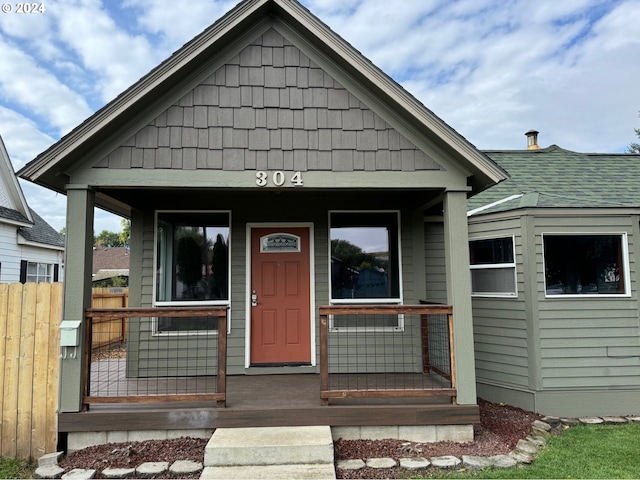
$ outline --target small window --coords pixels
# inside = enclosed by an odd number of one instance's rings
[[[469,242],[472,291],[472,295],[481,296],[517,296],[516,281],[516,269],[514,251],[514,237],[501,237],[497,238],[473,240]]]
[[[625,295],[627,291],[627,285],[626,235],[622,234],[614,235],[543,235],[545,278],[546,296],[579,295]]]
[[[398,212],[333,212],[330,218],[330,261],[331,283],[330,287],[332,303],[401,304],[400,280],[399,217]],[[403,320],[401,315],[389,315],[373,320],[370,326],[359,321],[357,328],[386,329],[401,329]],[[337,316],[330,321],[332,329],[348,329],[355,324],[354,319],[347,316]]]
[[[41,283],[52,283],[54,280],[54,265],[52,264],[37,262],[26,262],[26,282]]]
[[[159,212],[157,216],[156,250],[156,283],[155,306],[222,305],[229,305],[229,241],[230,221],[228,212]],[[195,318],[159,317],[157,321],[157,332],[192,332],[217,330],[217,320],[213,318]]]

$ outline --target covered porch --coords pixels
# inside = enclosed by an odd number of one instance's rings
[[[479,422],[478,405],[456,405],[456,378],[452,369],[454,355],[451,307],[445,305],[353,306],[319,307],[319,365],[304,374],[226,375],[227,340],[227,308],[186,308],[179,312],[162,309],[87,309],[86,316],[85,360],[88,374],[85,379],[82,413],[59,413],[59,430],[65,432],[166,429],[211,429],[223,427],[316,425],[344,426],[415,425],[471,425]],[[191,358],[201,358],[201,364],[195,370],[192,361],[188,371],[167,373],[166,367],[144,377],[127,375],[127,351],[141,352],[139,347],[131,348],[137,335],[122,335],[122,328],[136,332],[147,318],[171,315],[188,317],[197,314],[218,318],[218,334],[197,343],[194,349],[202,349],[201,355],[191,349]],[[365,344],[368,362],[358,362],[358,358],[334,340],[339,337],[329,324],[339,315],[344,315],[354,326],[366,319],[370,324],[375,316],[402,315],[404,328],[413,334],[398,344],[396,332],[375,331],[352,331],[346,344],[351,349]],[[148,352],[155,358],[165,357],[160,363],[171,363],[171,350]]]

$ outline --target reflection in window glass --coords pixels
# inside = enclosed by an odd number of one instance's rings
[[[513,236],[469,241],[472,289],[473,295],[517,296],[515,274],[516,268],[514,256],[514,243]]]
[[[156,292],[156,302],[205,302],[209,304],[226,303],[229,298],[229,213],[202,213],[164,212],[158,214],[157,239]],[[199,318],[158,318],[159,331],[209,330],[214,329],[215,320]]]
[[[544,235],[544,252],[546,291],[547,295],[572,295],[625,294],[625,282],[626,274],[624,270],[623,251],[623,235]]]
[[[331,217],[331,299],[382,299],[399,298],[398,218],[396,213],[333,213]]]
[[[53,282],[53,264],[42,263],[38,262],[28,262],[27,265],[26,282],[31,282],[38,283],[45,282],[49,283]]]

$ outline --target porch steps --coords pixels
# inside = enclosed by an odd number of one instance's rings
[[[334,456],[331,430],[329,426],[306,426],[300,427],[219,428],[216,430],[205,448],[204,469],[200,478],[209,480],[234,478],[235,479],[335,479]]]

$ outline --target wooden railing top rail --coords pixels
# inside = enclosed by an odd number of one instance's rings
[[[360,304],[356,305],[341,305],[319,306],[319,315],[336,315],[359,314],[452,314],[453,307],[449,305],[375,305]]]
[[[138,307],[116,308],[90,308],[85,311],[85,318],[107,318],[111,317],[115,318],[146,317],[165,317],[169,316],[174,317],[206,316],[217,317],[226,317],[229,306],[209,306],[203,307],[197,306],[195,307],[173,307],[169,308],[159,307],[150,308]]]

